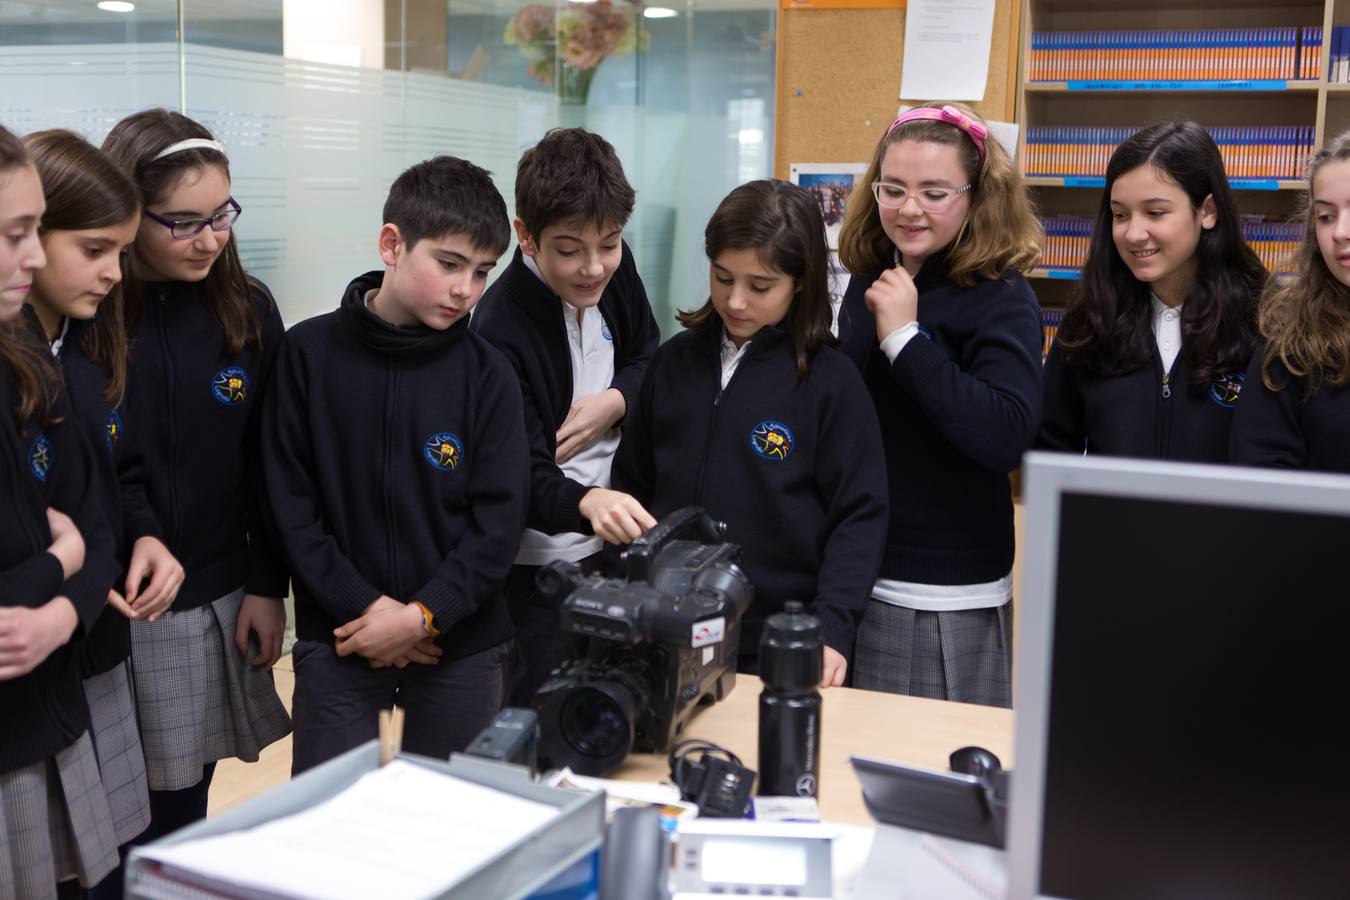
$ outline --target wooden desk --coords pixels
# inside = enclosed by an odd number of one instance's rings
[[[834,688],[822,692],[822,739],[819,795],[822,819],[869,826],[874,824],[863,803],[861,791],[847,758],[854,753],[946,771],[950,753],[961,746],[978,745],[993,751],[1008,768],[1012,766],[1013,711],[853,689]],[[735,688],[723,702],[700,711],[691,722],[683,737],[713,740],[738,754],[746,765],[757,769],[759,678],[739,674]],[[665,755],[633,754],[609,777],[637,781],[669,781],[669,772]]]

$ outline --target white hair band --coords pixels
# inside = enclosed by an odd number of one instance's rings
[[[191,138],[174,143],[164,149],[152,158],[151,162],[157,161],[170,155],[183,151],[194,149],[211,149],[225,155],[225,146],[219,142],[211,139],[199,138]]]

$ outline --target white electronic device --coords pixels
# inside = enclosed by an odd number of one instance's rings
[[[746,896],[792,898],[814,900],[833,896],[831,853],[837,830],[829,826],[806,824],[767,824],[741,820],[697,819],[679,823],[675,849],[675,865],[671,876],[676,900]]]

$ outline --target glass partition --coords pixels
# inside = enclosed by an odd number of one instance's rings
[[[511,209],[518,154],[554,125],[578,125],[600,132],[616,146],[639,198],[626,234],[665,334],[672,333],[674,309],[701,304],[708,288],[701,230],[719,199],[737,183],[771,174],[775,6],[770,0],[713,0],[656,6],[606,0],[528,3],[517,0],[146,0],[97,4],[91,0],[49,0],[41,4],[0,3],[0,121],[18,133],[49,127],[70,127],[97,143],[124,114],[154,105],[182,109],[214,131],[229,146],[236,194],[245,209],[236,231],[246,265],[273,288],[288,324],[331,308],[350,277],[379,263],[373,246],[386,186],[406,165],[440,152],[461,155],[491,170]]]

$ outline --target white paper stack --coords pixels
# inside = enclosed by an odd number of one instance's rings
[[[338,795],[303,812],[252,828],[166,846],[144,848],[143,856],[163,865],[162,874],[176,881],[239,897],[398,900],[439,896],[451,884],[551,821],[558,809],[400,760],[363,776]]]

